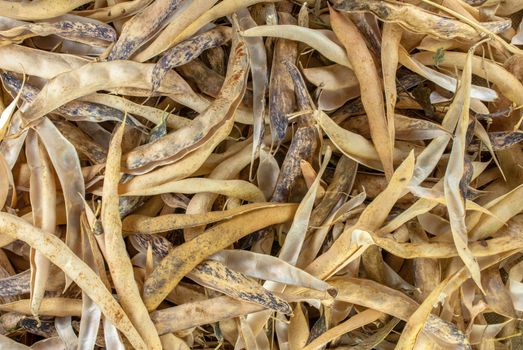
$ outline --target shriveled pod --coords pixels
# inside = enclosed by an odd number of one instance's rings
[[[397,4],[379,0],[364,1],[360,0],[352,1],[347,1],[342,0],[335,1],[334,8],[338,10],[350,12],[355,11],[367,11],[374,14],[383,21],[396,23],[408,30],[417,33],[422,33],[429,34],[436,37],[446,39],[459,39],[471,41],[475,41],[481,39],[480,34],[474,29],[468,25],[457,20],[446,18],[410,4]],[[501,21],[482,23],[482,26],[493,32],[500,33],[509,28],[511,22]]]
[[[220,26],[207,32],[206,32],[191,38],[177,45],[164,53],[164,54],[156,64],[152,74],[152,87],[153,91],[157,89],[168,70],[185,64],[195,59],[202,54],[205,50],[223,45],[231,39],[232,35],[232,31],[231,27]]]
[[[92,44],[102,46],[106,45],[116,40],[116,33],[112,27],[104,23],[92,20],[85,20],[84,18],[70,15],[66,15],[54,19],[48,22],[43,22],[31,23],[11,20],[5,17],[0,17],[0,28],[4,27],[5,29],[0,30],[0,41],[10,42],[11,41],[17,43],[34,36],[41,36],[56,35],[68,39],[87,44]]]
[[[295,41],[283,39],[276,40],[274,48],[269,87],[269,112],[272,140],[276,145],[282,142],[287,131],[288,123],[288,114],[292,113],[295,107],[294,87],[291,77],[286,68],[285,62],[296,62],[298,51],[298,46]],[[287,23],[293,23],[294,19],[286,13],[280,13],[280,22]]]
[[[167,20],[174,15],[175,11],[181,6],[182,1],[178,0],[162,0],[153,2],[124,25],[123,31],[110,53],[108,59],[112,60],[127,59],[143,44],[145,40],[154,35],[156,31],[166,24]]]

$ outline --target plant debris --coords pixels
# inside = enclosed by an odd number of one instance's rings
[[[307,349],[450,349],[507,350],[523,348],[523,48],[523,2],[519,0],[296,0],[50,0],[0,1],[0,349],[178,349]]]

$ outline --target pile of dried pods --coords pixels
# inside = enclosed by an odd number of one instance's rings
[[[0,0],[0,349],[236,349],[309,349],[521,349],[523,302],[523,71],[523,2],[519,0],[144,0]]]

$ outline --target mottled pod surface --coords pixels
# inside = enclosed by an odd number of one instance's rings
[[[523,348],[523,0],[0,0],[0,349],[142,350],[203,350],[432,349],[509,350]]]

